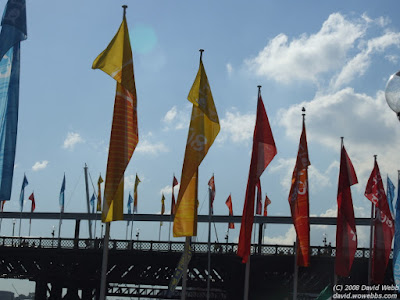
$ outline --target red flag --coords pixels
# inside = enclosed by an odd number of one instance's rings
[[[367,184],[365,192],[365,196],[374,204],[375,208],[374,231],[374,241],[372,257],[372,271],[371,278],[374,283],[378,284],[382,284],[384,279],[386,269],[389,261],[389,257],[391,250],[391,246],[394,233],[394,225],[391,213],[388,204],[377,162],[375,161],[374,167]]]
[[[358,183],[357,177],[353,165],[343,145],[341,152],[340,168],[337,199],[338,208],[337,215],[336,249],[335,268],[336,275],[347,277],[349,276],[352,265],[357,247],[357,237],[354,214],[351,192],[351,186]]]
[[[173,178],[172,188],[172,192],[171,209],[171,214],[175,215],[175,203],[174,188],[177,184],[178,186],[178,182],[175,176]]]
[[[229,210],[229,216],[233,216],[233,211],[232,204],[231,195],[229,195],[229,196],[226,201],[227,202],[225,202]],[[235,228],[234,223],[230,222],[228,227],[229,229],[233,229]]]
[[[292,184],[288,199],[289,201],[293,223],[296,231],[298,241],[297,246],[298,259],[297,260],[297,265],[306,267],[309,266],[310,250],[310,236],[309,213],[309,202],[308,179],[308,167],[310,164],[308,155],[308,151],[306,134],[304,118],[303,119],[302,131],[300,139],[298,153],[296,163],[292,177]]]
[[[259,179],[256,185],[257,189],[257,200],[256,213],[257,215],[261,215],[262,211],[262,204],[261,193],[262,195],[261,190],[261,184]]]
[[[264,206],[263,216],[267,216],[267,209],[268,205],[272,204],[271,203],[271,202],[267,195],[266,195],[265,199]]]
[[[214,174],[210,179],[208,183],[208,185],[210,189],[209,198],[210,203],[211,201],[211,212],[213,215],[213,204],[215,196],[215,185]]]
[[[251,161],[244,205],[240,232],[238,246],[238,250],[237,254],[242,258],[242,262],[246,263],[250,254],[251,236],[254,218],[254,213],[255,191],[256,185],[262,173],[275,156],[277,151],[265,108],[259,90],[258,98],[256,122],[253,138],[253,144]]]
[[[32,191],[32,193],[29,197],[28,199],[32,201],[31,207],[31,211],[32,213],[35,209],[35,203],[34,194]]]

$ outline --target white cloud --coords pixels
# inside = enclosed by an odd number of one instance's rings
[[[140,153],[153,155],[157,155],[161,153],[168,152],[169,150],[162,142],[154,143],[153,143],[148,140],[142,140],[144,141],[140,141],[135,151],[135,152]]]
[[[228,63],[226,65],[226,69],[229,76],[232,75],[233,71],[233,67],[232,64]]]
[[[249,70],[258,75],[284,83],[288,83],[294,80],[303,80],[317,82],[319,74],[337,70],[346,62],[348,51],[354,47],[354,43],[364,35],[366,28],[366,21],[361,19],[353,22],[347,20],[339,13],[334,13],[329,16],[322,26],[319,32],[311,35],[303,34],[299,37],[290,41],[286,35],[281,33],[271,40],[268,44],[256,57],[246,60],[245,63]]]
[[[225,117],[220,120],[221,127],[221,131],[218,140],[220,143],[228,139],[235,143],[239,143],[248,142],[252,140],[254,130],[255,122],[255,114],[242,114],[234,108],[232,110],[225,113]]]
[[[162,194],[167,195],[171,195],[172,193],[172,185],[168,185],[164,187],[160,190],[160,195]],[[180,184],[179,184],[175,186],[174,189],[175,198],[177,198],[177,193],[179,190]]]
[[[84,141],[84,140],[80,135],[79,133],[70,132],[69,131],[65,140],[64,139],[63,148],[66,149],[73,150],[76,144],[85,142]]]
[[[34,171],[38,171],[46,168],[49,162],[47,160],[43,160],[45,161],[39,162],[39,161],[35,163],[32,167],[33,172]]]
[[[187,105],[184,109],[180,110],[178,110],[176,106],[173,106],[165,115],[162,120],[164,124],[165,125],[164,130],[168,130],[173,129],[177,130],[185,128],[188,128],[190,119],[190,113],[189,108],[190,110],[191,105]]]
[[[294,227],[295,226],[291,226],[287,232],[283,235],[275,237],[264,236],[264,238],[263,240],[265,244],[278,245],[293,245],[296,239],[296,233]]]
[[[378,155],[378,161],[381,169],[393,169],[392,162],[400,159],[400,155],[396,149],[400,149],[400,134],[398,121],[387,105],[382,90],[373,97],[355,92],[350,87],[332,94],[318,95],[312,100],[295,105],[278,113],[278,119],[286,131],[286,135],[294,140],[298,140],[299,130],[297,123],[299,112],[304,105],[307,109],[306,123],[308,140],[318,144],[327,149],[339,152],[340,148],[340,137],[344,136],[345,146],[355,168],[359,181],[365,183],[372,169],[374,153]],[[363,187],[357,184],[357,189]]]

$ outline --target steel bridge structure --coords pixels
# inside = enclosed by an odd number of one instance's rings
[[[35,282],[35,299],[45,300],[78,299],[90,300],[99,298],[101,263],[104,244],[102,239],[85,239],[79,237],[79,220],[96,219],[92,214],[64,214],[63,219],[76,219],[75,238],[58,238],[0,237],[0,277],[27,279]],[[181,299],[181,289],[179,285],[171,297],[167,298],[167,289],[184,249],[184,242],[132,240],[110,240],[108,245],[109,251],[109,259],[107,273],[107,295],[112,296],[145,299]],[[210,299],[228,300],[243,299],[243,287],[245,266],[237,255],[237,243],[213,243],[209,249],[206,242],[192,242],[193,255],[188,267],[186,299],[206,299],[207,277],[211,279]],[[258,243],[251,246],[250,273],[250,299],[283,299],[292,297],[294,275],[294,245],[265,245],[260,238]],[[334,282],[334,268],[335,248],[328,246],[311,247],[311,266],[307,268],[299,268],[298,279],[298,299],[313,299],[328,284]],[[340,283],[353,284],[367,284],[369,249],[358,249],[350,277],[338,279]],[[255,217],[255,223],[291,224],[291,217]],[[134,221],[169,221],[169,216],[151,215],[136,215]],[[37,213],[33,214],[25,213],[22,217],[40,219],[59,219],[59,214]],[[335,225],[337,218],[310,218],[310,224]],[[212,222],[240,222],[240,217],[212,216]],[[385,283],[393,284],[393,276],[388,267]],[[20,213],[3,213],[3,218],[20,218]],[[370,219],[356,219],[356,225],[369,225]],[[211,271],[208,275],[207,260],[209,250],[211,253]],[[199,222],[208,222],[208,216],[199,216]],[[126,220],[131,220],[131,216],[125,215]]]

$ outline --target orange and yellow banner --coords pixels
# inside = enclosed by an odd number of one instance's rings
[[[102,222],[108,222],[118,220],[123,220],[123,201],[124,179],[124,173],[133,153],[138,141],[137,110],[137,101],[135,83],[134,78],[132,54],[127,24],[125,15],[117,33],[107,47],[95,60],[92,67],[94,69],[100,69],[109,75],[117,81],[113,120],[110,141],[105,188],[102,216]]]
[[[100,174],[98,181],[98,191],[97,202],[97,206],[96,211],[101,211],[101,206],[102,202],[101,197],[101,184],[103,181],[102,177],[101,176]]]
[[[198,168],[214,141],[220,130],[219,120],[204,67],[200,58],[200,66],[196,77],[187,99],[193,104],[191,119],[186,147],[181,179],[176,208],[173,230],[174,237],[193,236],[197,236],[197,209],[198,205],[197,192],[197,184]]]

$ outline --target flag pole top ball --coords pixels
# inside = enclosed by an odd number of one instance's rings
[[[387,83],[385,91],[385,96],[387,103],[392,110],[396,113],[399,120],[400,122],[400,71],[398,71],[398,72],[390,76],[390,77]]]

